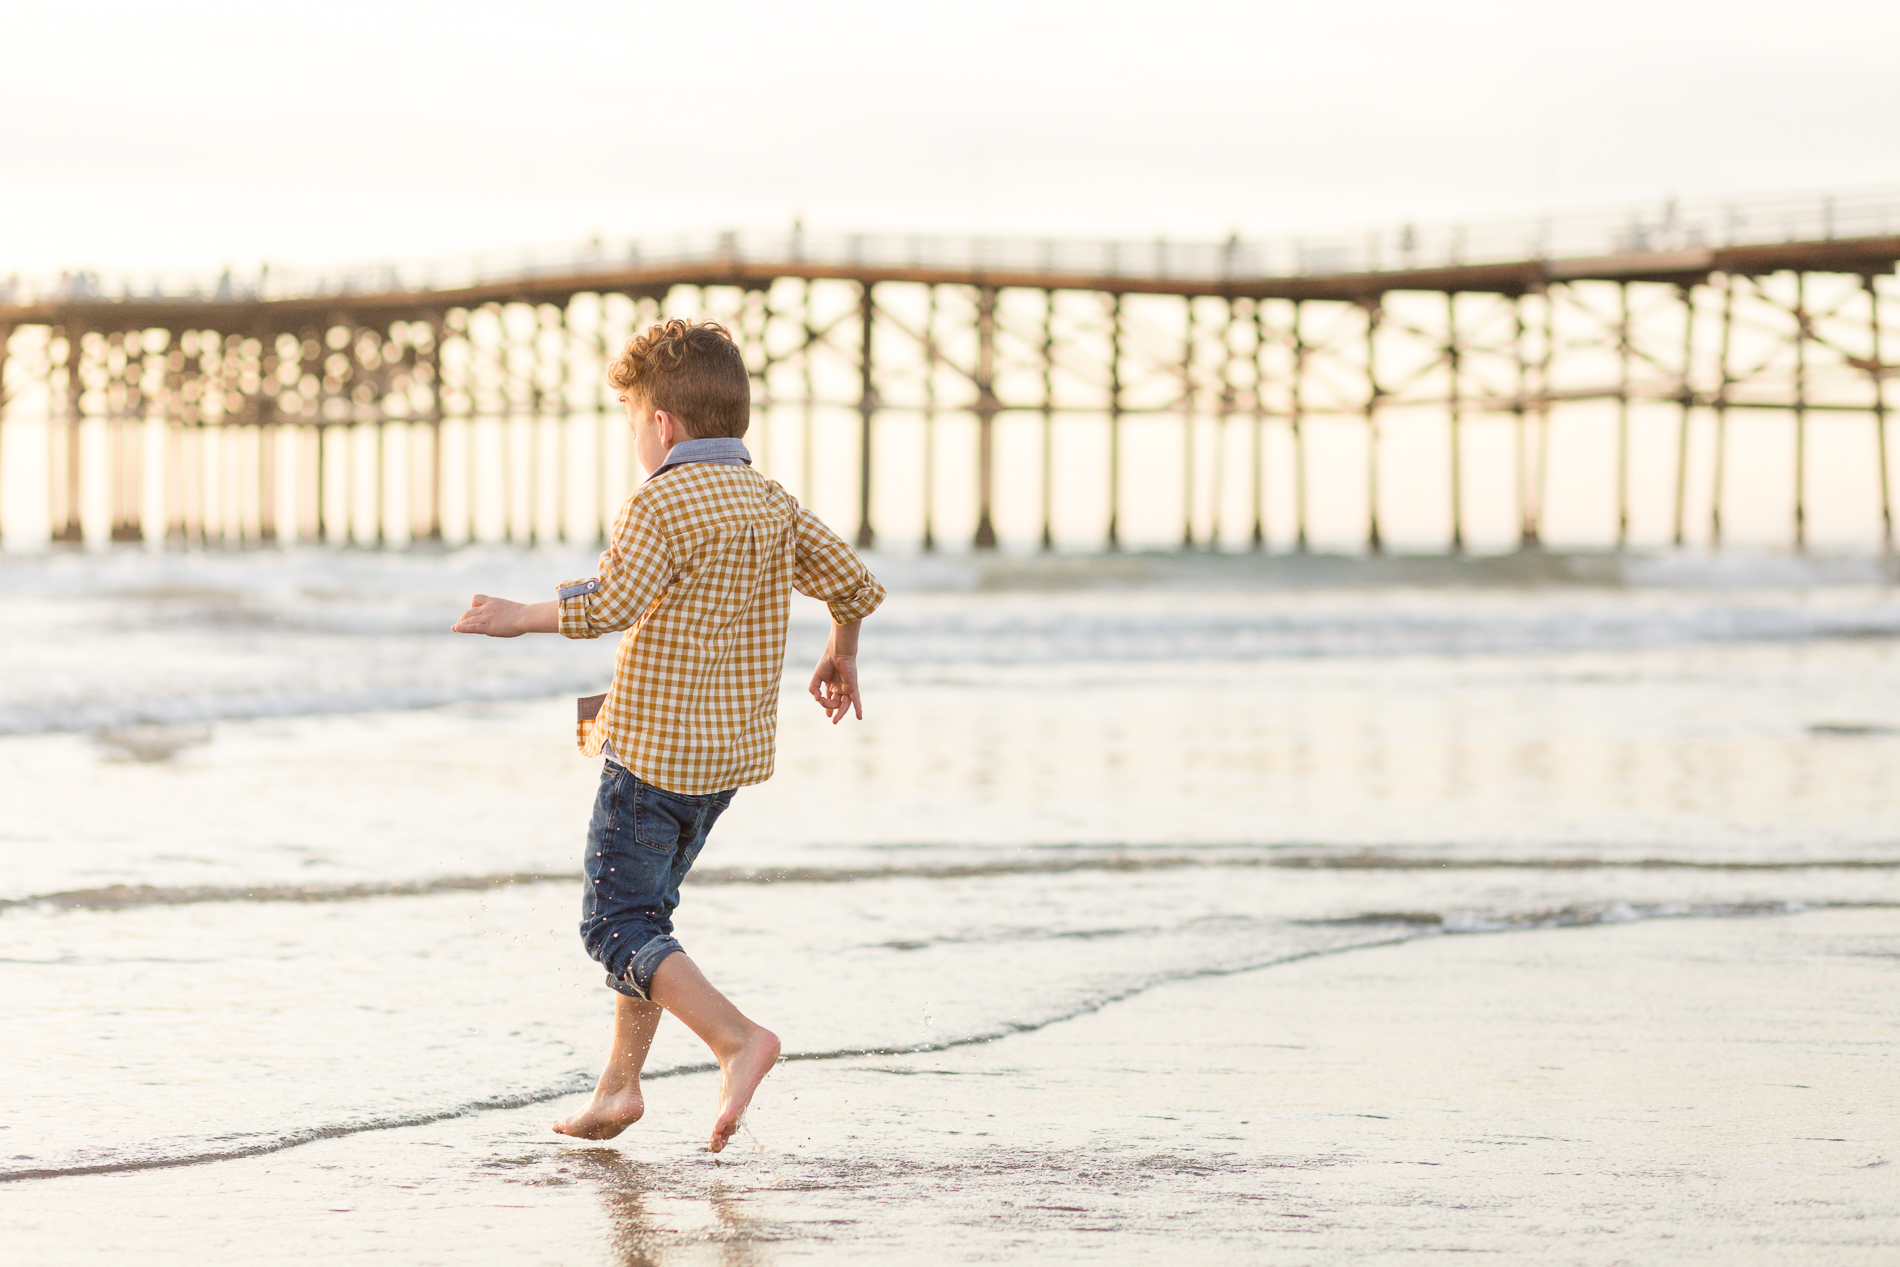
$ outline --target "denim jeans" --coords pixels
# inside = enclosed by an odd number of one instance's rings
[[[589,955],[607,969],[607,985],[622,994],[646,1000],[655,970],[666,956],[683,948],[672,935],[671,915],[679,903],[681,883],[704,845],[711,827],[731,801],[733,790],[703,795],[674,794],[645,782],[612,760],[605,762],[589,828],[580,932]]]

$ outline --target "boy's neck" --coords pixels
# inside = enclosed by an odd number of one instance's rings
[[[724,465],[751,465],[751,456],[739,437],[720,436],[684,439],[674,444],[647,478],[652,479],[675,466],[696,462]]]

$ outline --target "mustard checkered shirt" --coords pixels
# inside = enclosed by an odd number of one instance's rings
[[[610,740],[615,758],[637,776],[670,792],[700,795],[765,781],[773,772],[779,688],[792,589],[826,602],[836,623],[857,622],[881,605],[886,592],[850,547],[776,483],[745,466],[694,462],[665,470],[635,491],[622,508],[591,592],[560,598],[559,633],[568,638],[590,638],[623,629],[611,688],[597,717],[580,725],[581,751],[595,757]],[[587,584],[563,581],[562,590]]]

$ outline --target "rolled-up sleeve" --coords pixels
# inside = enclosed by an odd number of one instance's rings
[[[882,604],[887,593],[852,548],[814,515],[802,508],[797,511],[795,564],[792,584],[801,594],[826,602],[834,623],[847,624],[862,620]]]
[[[609,547],[600,557],[596,576],[564,581],[556,587],[559,604],[559,633],[566,638],[591,639],[607,632],[624,630],[634,624],[678,575],[670,546],[638,495],[628,501],[617,518]]]

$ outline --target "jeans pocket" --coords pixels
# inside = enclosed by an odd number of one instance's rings
[[[624,816],[621,800],[624,791],[621,772],[608,765],[603,771],[604,795],[602,799],[605,815],[604,828],[610,832],[614,830]]]
[[[613,766],[609,765],[603,769],[589,821],[589,839],[607,837],[624,817],[620,800],[622,790],[619,777]]]
[[[693,815],[690,807],[680,805],[674,798],[647,785],[641,783],[634,798],[633,828],[635,842],[645,849],[669,855],[675,851],[682,837],[690,835]]]

